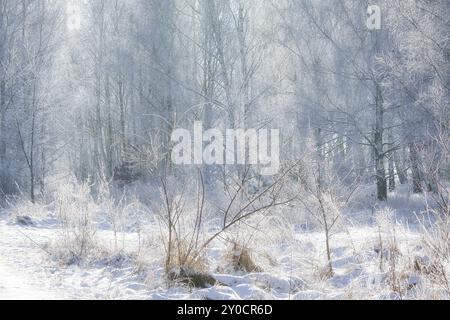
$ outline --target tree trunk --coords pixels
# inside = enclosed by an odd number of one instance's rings
[[[377,191],[378,200],[383,201],[387,201],[387,185],[385,165],[384,143],[383,139],[384,127],[384,113],[382,97],[381,89],[377,83],[376,85],[376,116],[375,135],[374,139],[375,151],[375,165],[376,169]]]
[[[407,173],[401,161],[400,161],[398,152],[394,152],[393,154],[395,167],[396,168],[396,172],[400,182],[400,184],[404,185],[408,183]]]
[[[422,181],[422,175],[419,168],[419,156],[418,152],[417,147],[414,143],[411,143],[409,149],[410,147],[410,157],[412,174],[413,190],[414,193],[421,193],[423,192]]]
[[[34,156],[36,125],[36,119],[37,115],[36,106],[36,84],[33,84],[32,103],[32,125],[31,129],[30,148],[29,164],[30,174],[30,194],[31,202],[35,204],[35,173]]]
[[[122,80],[120,80],[118,85],[119,87],[119,96],[120,118],[120,127],[121,151],[121,162],[123,162],[125,158],[127,152],[126,147],[127,149],[126,134],[126,116],[125,103],[125,99],[124,84]]]
[[[389,191],[393,191],[396,189],[396,185],[395,176],[396,178],[395,171],[395,166],[394,159],[395,151],[394,151],[392,152],[391,152],[388,158],[388,162],[389,180]],[[394,138],[392,134],[390,132],[389,137],[389,142],[390,146],[393,146],[394,144]]]
[[[5,81],[2,80],[0,83],[0,164],[3,164],[6,158],[6,154],[5,127],[6,111],[5,100],[6,88]]]
[[[391,156],[389,158],[389,191],[393,191],[396,189],[396,185],[395,176],[396,178],[395,171],[395,166],[393,158],[394,157],[392,153]]]

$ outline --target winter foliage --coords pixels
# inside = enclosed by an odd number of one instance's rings
[[[331,0],[0,0],[0,286],[0,298],[36,297],[36,287],[42,287],[43,298],[100,299],[448,299],[450,294],[450,66],[450,2],[445,0]],[[233,146],[229,133],[244,137]],[[194,141],[185,137],[193,127]],[[40,275],[41,283],[32,280],[34,274]]]

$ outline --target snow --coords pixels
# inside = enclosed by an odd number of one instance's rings
[[[18,274],[15,270],[6,265],[6,263],[0,258],[0,299],[3,300],[56,300],[56,295],[53,293],[45,291],[37,287],[30,285],[27,281],[22,274]]]
[[[41,279],[36,279],[36,274],[30,272],[33,265],[38,268],[37,261],[29,261],[26,256],[26,249],[11,245],[17,239],[22,237],[18,229],[9,227],[3,220],[0,224],[0,287],[0,300],[54,300],[64,298],[58,293],[49,289],[43,289]]]
[[[48,209],[40,212],[32,215],[33,225],[25,226],[18,224],[12,215],[6,213],[0,214],[0,299],[101,299],[136,300],[163,299],[258,300],[268,299],[299,300],[344,299],[413,299],[427,292],[430,281],[411,267],[415,257],[420,257],[425,265],[430,260],[422,246],[423,235],[420,228],[411,227],[410,223],[397,222],[381,227],[375,223],[354,224],[333,234],[332,241],[333,268],[334,274],[330,277],[324,277],[325,258],[324,235],[319,231],[307,231],[297,226],[288,229],[263,226],[271,233],[258,233],[254,235],[255,262],[265,271],[256,273],[235,272],[228,270],[224,264],[224,255],[229,248],[227,242],[219,239],[212,243],[207,253],[208,266],[218,285],[204,289],[194,289],[181,285],[168,285],[164,275],[164,250],[159,241],[159,226],[152,222],[143,227],[141,238],[132,228],[118,234],[119,248],[113,249],[115,245],[114,235],[101,218],[97,223],[101,226],[95,235],[100,248],[91,261],[79,264],[63,264],[51,254],[63,231],[59,222]],[[395,228],[395,241],[399,254],[397,270],[399,280],[406,289],[401,297],[393,290],[390,281],[392,269],[387,258],[391,253],[389,245],[392,240],[391,228]],[[396,200],[390,213],[406,213],[404,203]],[[383,261],[380,267],[380,236],[383,240]],[[436,289],[445,297],[445,293]]]

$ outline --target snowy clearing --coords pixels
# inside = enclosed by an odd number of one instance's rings
[[[262,270],[254,273],[237,272],[227,269],[224,256],[228,249],[227,241],[216,240],[207,251],[207,265],[218,284],[204,289],[193,289],[183,285],[169,284],[165,279],[163,264],[163,249],[157,241],[157,226],[150,224],[146,226],[145,233],[151,236],[144,241],[140,240],[137,233],[132,231],[120,233],[118,237],[119,249],[114,249],[114,235],[105,222],[98,222],[97,238],[102,249],[96,252],[93,259],[83,264],[65,264],[51,256],[52,243],[58,242],[64,231],[57,220],[49,213],[33,216],[33,226],[21,226],[11,215],[3,214],[0,221],[0,247],[1,257],[0,299],[107,299],[175,299],[248,300],[279,299],[305,300],[330,299],[405,299],[420,298],[433,288],[433,292],[445,296],[445,290],[432,282],[425,275],[414,269],[414,258],[421,257],[427,259],[421,241],[424,235],[399,223],[383,226],[353,226],[333,235],[333,276],[326,276],[322,273],[326,265],[324,247],[324,237],[322,233],[273,226],[269,237],[259,231],[254,235],[256,246],[252,246],[253,257]],[[398,251],[397,266],[393,267],[390,255],[392,240]],[[392,205],[398,205],[399,211],[404,207],[400,200]],[[396,291],[392,281],[396,281],[401,288]]]
[[[27,280],[24,276],[22,272],[18,274],[15,270],[8,266],[0,258],[0,299],[5,300],[55,300],[57,296],[53,293],[47,292],[38,287],[33,286],[28,284]]]

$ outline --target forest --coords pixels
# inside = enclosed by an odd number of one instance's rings
[[[62,296],[68,299],[395,299],[450,299],[450,1],[441,0],[0,0],[0,271],[25,283],[15,293],[20,299],[37,293],[42,297]],[[7,285],[0,299],[15,295]]]

